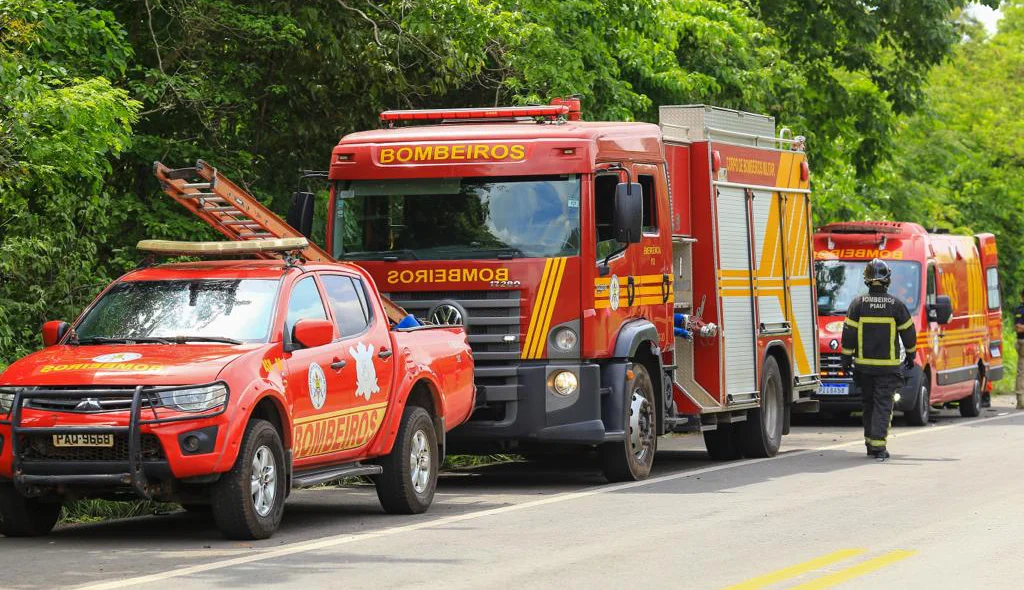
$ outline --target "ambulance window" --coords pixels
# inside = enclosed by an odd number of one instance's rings
[[[986,278],[988,298],[988,306],[990,310],[994,310],[999,309],[1001,304],[998,277],[998,272],[996,267],[991,267],[986,270]]]
[[[648,175],[638,175],[638,181],[642,188],[643,195],[643,211],[642,232],[648,234],[658,234],[657,219],[657,203],[654,176]]]
[[[619,245],[614,236],[613,220],[614,216],[614,204],[616,187],[620,178],[614,174],[603,174],[595,177],[595,212],[596,258],[601,261],[617,249]]]
[[[320,295],[313,277],[307,277],[300,280],[292,290],[289,302],[285,326],[286,333],[290,339],[295,323],[302,319],[327,319],[327,315]]]
[[[363,290],[362,282],[343,275],[322,275],[322,281],[331,304],[334,317],[342,337],[350,337],[362,333],[370,323],[371,316],[366,304],[365,295],[359,292]]]

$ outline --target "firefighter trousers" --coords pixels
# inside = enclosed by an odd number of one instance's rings
[[[897,373],[891,374],[854,374],[854,380],[861,392],[863,411],[863,421],[866,445],[870,451],[880,451],[886,449],[886,441],[891,424],[894,404],[894,394],[904,385],[903,376]]]

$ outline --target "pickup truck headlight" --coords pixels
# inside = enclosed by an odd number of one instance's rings
[[[162,405],[185,412],[203,412],[224,406],[228,397],[228,388],[223,384],[214,384],[214,385],[166,391],[159,393]]]
[[[14,391],[10,390],[0,390],[0,415],[5,416],[10,413],[13,403],[15,395]]]

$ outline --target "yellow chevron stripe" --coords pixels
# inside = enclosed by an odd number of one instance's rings
[[[537,290],[528,330],[522,349],[522,358],[529,358],[529,351],[532,347],[537,334],[538,322],[538,317],[548,290],[551,285],[551,271],[554,265],[554,259],[548,259],[545,264],[541,283]]]
[[[530,349],[528,358],[538,359],[542,357],[546,340],[561,284],[567,259],[563,258],[557,258],[554,263],[552,270],[552,276],[543,307],[538,317],[541,321]]]

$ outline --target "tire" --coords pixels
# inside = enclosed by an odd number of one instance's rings
[[[386,512],[392,514],[417,514],[425,512],[431,504],[435,494],[439,469],[439,457],[437,439],[433,419],[424,408],[417,406],[407,406],[404,410],[396,441],[390,454],[380,459],[379,463],[383,469],[382,473],[374,477],[378,499]]]
[[[638,363],[632,365],[633,378],[627,381],[625,390],[627,397],[624,404],[624,421],[626,425],[625,438],[621,441],[604,443],[599,448],[602,471],[609,482],[636,481],[646,479],[650,473],[657,447],[656,418],[656,403],[653,383],[646,367]]]
[[[920,427],[925,426],[929,423],[930,406],[930,378],[928,372],[923,372],[921,382],[915,406],[910,410],[904,413],[905,419],[908,425]]]
[[[738,442],[745,456],[752,458],[762,458],[773,457],[780,449],[785,416],[785,390],[778,364],[774,356],[768,356],[764,362],[761,389],[761,400],[760,407],[749,411],[747,420],[739,424],[738,433],[739,437]]]
[[[212,510],[212,504],[206,504],[188,503],[186,504],[181,504],[181,507],[187,512],[191,514],[195,514],[200,515],[210,514]]]
[[[250,540],[269,538],[277,529],[282,518],[286,493],[286,463],[280,435],[270,423],[264,420],[252,419],[246,428],[238,456],[232,469],[221,477],[211,488],[211,509],[214,520],[221,532],[229,539]]]
[[[711,459],[717,461],[727,461],[736,460],[742,458],[742,451],[736,441],[736,431],[734,424],[726,423],[721,423],[713,430],[705,431],[703,435],[706,448]]]
[[[971,395],[959,401],[959,410],[962,417],[976,417],[980,415],[981,411],[981,385],[980,380],[975,379]]]
[[[11,486],[0,487],[0,533],[8,537],[34,537],[48,534],[54,527],[59,517],[62,505],[60,501],[49,501],[38,498],[27,498],[21,495]]]

